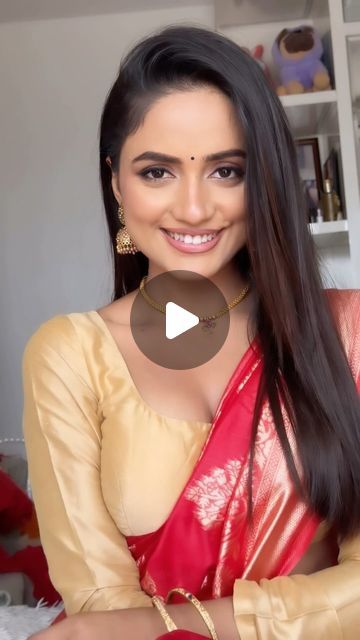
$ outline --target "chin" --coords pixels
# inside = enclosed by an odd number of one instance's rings
[[[192,277],[185,274],[189,273],[194,273],[205,278],[211,279],[213,277],[219,272],[222,267],[220,265],[218,269],[213,267],[199,264],[201,263],[193,260],[189,260],[187,261],[181,261],[181,263],[174,263],[166,268],[163,269],[163,271],[175,271],[184,272],[183,277],[180,272],[177,277],[182,280],[185,280]]]

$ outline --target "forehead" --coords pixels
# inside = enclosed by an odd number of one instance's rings
[[[232,103],[229,98],[215,88],[203,87],[184,91],[174,91],[169,94],[158,99],[153,103],[147,112],[144,120],[137,130],[126,139],[122,152],[125,155],[137,153],[148,149],[165,152],[180,156],[190,154],[206,154],[235,146],[244,144],[242,129]]]

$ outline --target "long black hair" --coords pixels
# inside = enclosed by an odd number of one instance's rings
[[[253,281],[256,294],[256,325],[264,360],[264,367],[254,415],[251,462],[254,455],[257,427],[263,402],[267,397],[293,481],[312,509],[343,537],[360,530],[360,403],[345,352],[322,285],[316,254],[306,220],[304,199],[299,179],[295,148],[288,122],[280,101],[269,85],[260,67],[247,52],[226,37],[204,28],[182,25],[168,27],[152,34],[138,43],[122,60],[118,76],[107,98],[102,115],[100,131],[100,169],[103,197],[113,252],[115,286],[113,300],[136,289],[148,269],[148,259],[142,254],[123,256],[116,254],[116,235],[119,226],[116,201],[111,186],[111,170],[105,161],[108,155],[111,159],[113,172],[118,170],[121,150],[125,139],[139,127],[155,99],[172,91],[210,85],[230,98],[245,136],[247,153],[245,184],[247,211],[247,243],[238,255],[239,270]],[[300,479],[289,442],[281,409],[283,401],[295,435],[302,468]]]

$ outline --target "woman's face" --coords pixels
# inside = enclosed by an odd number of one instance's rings
[[[136,246],[149,258],[149,274],[153,275],[172,270],[189,270],[210,278],[229,266],[234,256],[246,241],[246,216],[244,190],[245,156],[245,143],[230,100],[215,88],[198,88],[188,91],[176,91],[157,100],[148,111],[143,123],[136,132],[126,139],[120,155],[119,172],[113,175],[113,190],[118,202],[123,204],[127,229]]]

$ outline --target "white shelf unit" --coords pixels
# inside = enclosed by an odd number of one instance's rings
[[[312,137],[320,135],[338,135],[337,106],[337,95],[335,90],[329,91],[281,96],[280,99],[284,107],[295,138]]]
[[[339,0],[328,0],[333,49],[334,69],[336,79],[337,97],[337,104],[340,140],[342,153],[343,176],[349,232],[349,245],[351,264],[353,276],[353,285],[360,288],[360,201],[359,178],[357,159],[357,142],[355,134],[351,89],[350,66],[350,59],[348,47],[349,28],[351,23],[344,21],[343,2]],[[359,30],[356,35],[354,28],[351,36],[360,35],[360,23],[353,23]],[[360,57],[357,63],[360,64]]]
[[[315,238],[317,245],[322,248],[334,246],[339,247],[348,245],[348,220],[337,220],[339,221],[334,221],[315,223],[310,223],[310,229]]]
[[[345,220],[309,225],[321,254],[322,260],[327,267],[342,271],[344,277],[339,277],[340,286],[360,288],[360,202],[355,129],[351,97],[348,49],[348,38],[360,36],[360,22],[353,23],[344,21],[342,0],[270,0],[241,0],[215,0],[215,28],[238,43],[251,49],[258,44],[263,44],[265,48],[264,60],[276,78],[271,55],[271,47],[278,33],[285,27],[290,28],[303,24],[312,24],[320,33],[321,37],[330,32],[335,88],[328,91],[282,96],[281,100],[284,107],[295,138],[318,137],[322,164],[326,159],[329,148],[334,146],[340,151],[342,170]]]
[[[281,96],[281,101],[284,107],[299,107],[311,105],[316,105],[328,103],[336,103],[337,97],[336,90],[332,89],[327,91],[301,94],[289,95]]]
[[[342,2],[345,22],[353,22],[360,21],[360,4],[358,0],[341,0]]]
[[[360,34],[360,21],[355,21],[357,22],[348,22],[344,23],[344,35],[348,37],[351,36],[359,36]]]

